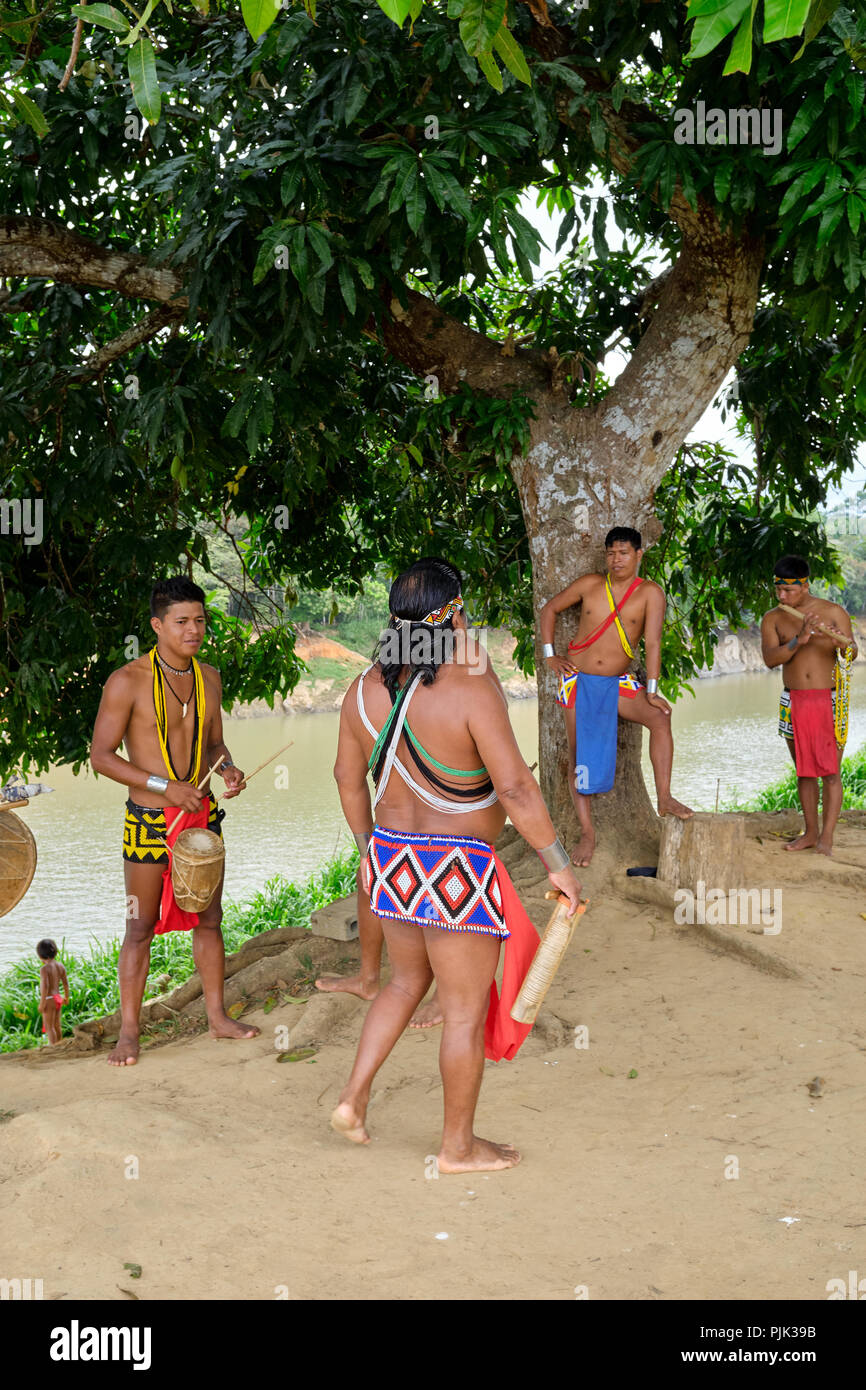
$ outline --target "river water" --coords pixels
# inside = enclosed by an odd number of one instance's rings
[[[292,738],[295,745],[257,778],[244,795],[226,803],[226,898],[242,902],[276,873],[302,881],[338,848],[351,846],[332,775],[339,714],[324,713],[224,719],[226,741],[237,764],[249,771]],[[105,942],[123,930],[125,899],[120,855],[125,789],[84,769],[75,777],[69,768],[58,768],[41,778],[55,788],[54,795],[35,798],[23,815],[37,839],[38,863],[33,883],[21,904],[0,920],[0,969],[34,950],[36,940],[48,935],[76,952],[84,951],[91,936]],[[672,714],[676,748],[673,793],[697,809],[714,809],[718,778],[720,802],[747,797],[788,771],[791,759],[774,729],[780,682],[775,672],[727,676],[695,682],[696,697],[684,694]],[[537,702],[526,700],[511,703],[511,720],[524,757],[530,765],[537,757]],[[853,671],[849,752],[866,740],[866,666]],[[653,781],[644,737],[644,772],[650,789]]]

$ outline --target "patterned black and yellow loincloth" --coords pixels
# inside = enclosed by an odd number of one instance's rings
[[[166,833],[164,809],[141,806],[127,799],[123,838],[123,859],[133,863],[165,865],[168,861],[168,854],[162,842]],[[207,829],[221,835],[221,823],[225,815],[225,810],[217,807],[216,799],[211,794]]]

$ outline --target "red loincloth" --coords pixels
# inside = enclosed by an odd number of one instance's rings
[[[492,1061],[512,1060],[531,1030],[531,1024],[519,1024],[509,1016],[539,943],[539,935],[528,916],[501,858],[494,856],[505,923],[510,933],[504,944],[502,986],[501,998],[494,981],[491,986],[490,1003],[485,1028],[485,1057]]]
[[[796,772],[799,777],[816,778],[839,772],[839,752],[836,741],[831,693],[829,689],[792,689],[790,693],[791,707],[791,720],[794,739]]]
[[[59,1015],[59,1013],[64,1004],[63,996],[58,993],[54,993],[51,997],[52,998]],[[45,1023],[43,1014],[42,1034],[46,1034],[46,1030]]]
[[[199,924],[199,914],[181,909],[174,898],[171,870],[172,859],[171,850],[180,832],[190,828],[207,828],[210,811],[210,798],[206,796],[197,812],[186,812],[178,807],[165,806],[166,833],[165,839],[169,849],[169,862],[163,873],[163,883],[160,907],[160,917],[154,929],[156,935],[173,931],[191,930]]]

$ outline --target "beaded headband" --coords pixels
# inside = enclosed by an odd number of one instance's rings
[[[773,584],[776,586],[783,585],[787,586],[802,585],[809,583],[809,577],[796,579],[784,578],[774,575],[773,578]]]
[[[401,618],[391,615],[391,621],[401,625],[410,625],[414,622],[432,626],[441,626],[451,618],[455,612],[464,610],[464,603],[462,598],[459,594],[439,609],[435,610],[419,620]]]

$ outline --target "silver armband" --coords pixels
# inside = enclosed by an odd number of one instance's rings
[[[168,786],[168,779],[155,775],[149,775],[146,785],[148,790],[161,794],[166,793]]]
[[[366,832],[359,834],[353,834],[357,847],[362,858],[366,855],[371,836],[371,832]]]
[[[570,862],[568,854],[557,837],[552,843],[536,851],[549,873],[558,872],[567,867]]]
[[[553,658],[556,654],[554,645],[551,643],[545,643],[542,648],[543,658],[546,659]]]
[[[653,695],[657,693],[658,689],[658,678],[648,678],[646,689],[648,695]]]

